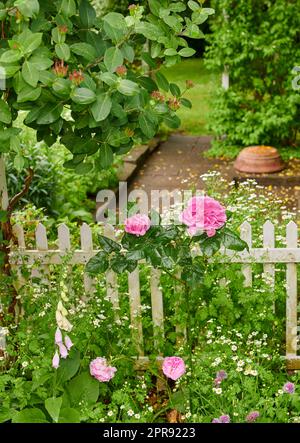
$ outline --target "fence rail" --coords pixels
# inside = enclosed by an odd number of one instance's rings
[[[275,248],[275,230],[273,224],[268,221],[263,226],[263,243],[262,248],[252,248],[252,238],[251,225],[245,221],[240,228],[241,236],[249,245],[249,251],[235,252],[226,250],[216,259],[221,263],[240,263],[242,267],[242,272],[245,278],[244,287],[252,287],[252,264],[257,263],[263,264],[264,275],[267,276],[270,287],[275,288],[275,264],[286,264],[286,360],[288,369],[300,369],[300,358],[297,354],[297,329],[298,324],[297,311],[297,263],[300,263],[300,248],[298,248],[298,231],[297,226],[293,221],[289,222],[286,228],[286,248]],[[14,225],[14,232],[18,245],[11,253],[10,258],[11,265],[19,272],[20,264],[37,264],[34,271],[36,277],[49,272],[49,265],[53,264],[58,265],[62,264],[66,255],[70,254],[69,265],[84,264],[99,251],[93,247],[92,230],[87,224],[83,224],[80,229],[80,249],[71,251],[71,239],[68,227],[63,224],[58,227],[57,249],[49,250],[46,228],[40,223],[35,231],[35,249],[27,249],[23,228],[19,225]],[[128,279],[130,314],[132,329],[135,333],[135,339],[139,362],[142,366],[148,358],[144,356],[139,267],[133,272],[128,275]],[[154,330],[163,334],[164,326],[164,317],[163,294],[160,285],[160,271],[152,268],[150,282],[152,313],[152,319]],[[114,308],[118,313],[119,301],[117,275],[109,269],[106,273],[106,286],[107,294]],[[94,288],[94,281],[85,273],[84,278],[84,287],[87,294],[92,295]],[[109,226],[104,226],[104,235],[114,240],[114,230]],[[159,360],[161,355],[158,348]],[[153,337],[155,343],[156,337]]]

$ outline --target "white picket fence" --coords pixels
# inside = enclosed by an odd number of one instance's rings
[[[286,229],[286,248],[275,248],[275,231],[272,222],[266,222],[263,226],[263,244],[261,248],[252,248],[252,238],[251,225],[245,221],[240,228],[241,237],[248,243],[250,251],[237,252],[225,250],[218,260],[223,263],[240,263],[245,279],[243,284],[247,287],[252,287],[252,263],[259,263],[263,264],[264,273],[268,278],[269,283],[273,288],[275,284],[275,265],[281,263],[286,265],[286,352],[287,368],[292,369],[300,369],[300,358],[297,354],[297,333],[298,329],[297,308],[297,265],[300,261],[300,249],[297,244],[298,236],[297,225],[293,222],[289,222]],[[60,265],[67,254],[71,254],[69,265],[86,264],[90,258],[98,252],[93,246],[92,233],[91,228],[86,224],[81,225],[80,238],[81,249],[71,251],[70,233],[68,227],[63,224],[58,227],[58,249],[49,250],[46,230],[43,224],[38,224],[35,235],[36,249],[27,249],[23,228],[19,225],[14,225],[14,234],[17,239],[18,245],[11,253],[10,261],[14,269],[19,270],[23,263],[35,264],[35,275],[41,275],[41,271],[48,272],[48,266],[52,264]],[[141,367],[147,362],[147,358],[144,354],[144,344],[142,320],[139,268],[128,275],[128,279],[130,314],[132,329],[135,333],[135,337],[137,348],[137,358]],[[151,268],[150,286],[153,329],[164,335],[164,313],[163,294],[160,284],[160,271]],[[119,298],[117,280],[117,276],[111,269],[106,272],[106,282],[107,294],[115,309],[119,307]],[[84,274],[84,286],[87,295],[91,296],[94,288],[93,280],[88,276]],[[114,240],[114,229],[107,225],[104,229],[104,235]],[[186,334],[178,326],[177,331]],[[153,336],[154,344],[157,339]],[[158,348],[158,354],[161,355]]]

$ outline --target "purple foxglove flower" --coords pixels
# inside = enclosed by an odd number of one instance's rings
[[[58,352],[56,351],[52,360],[52,367],[56,369],[59,367],[60,358]]]
[[[73,344],[69,336],[65,336],[65,345],[68,351],[70,350],[73,345]]]
[[[65,357],[66,359],[68,355],[68,351],[66,347],[63,343],[59,343],[58,346],[59,346],[60,356],[65,359]]]
[[[57,328],[55,334],[55,344],[58,345],[61,343],[62,343],[63,339],[62,338],[62,334],[59,328]]]

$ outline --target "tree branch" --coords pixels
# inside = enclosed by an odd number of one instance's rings
[[[29,190],[30,185],[32,181],[34,174],[33,170],[30,167],[28,170],[28,174],[25,180],[23,189],[10,200],[8,206],[7,211],[10,217],[10,214],[11,216],[13,210],[19,201]]]

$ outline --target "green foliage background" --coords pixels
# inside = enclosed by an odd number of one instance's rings
[[[299,64],[300,56],[300,30],[299,0],[212,0],[212,5],[217,11],[211,23],[213,33],[208,37],[211,44],[207,54],[207,63],[210,68],[222,70],[228,65],[230,76],[230,87],[228,91],[219,89],[214,105],[210,128],[217,137],[213,153],[233,156],[244,146],[256,144],[271,144],[279,147],[298,146],[297,137],[300,120],[300,94],[292,88],[293,68]],[[223,18],[226,13],[227,19]],[[226,138],[222,137],[226,133]]]

